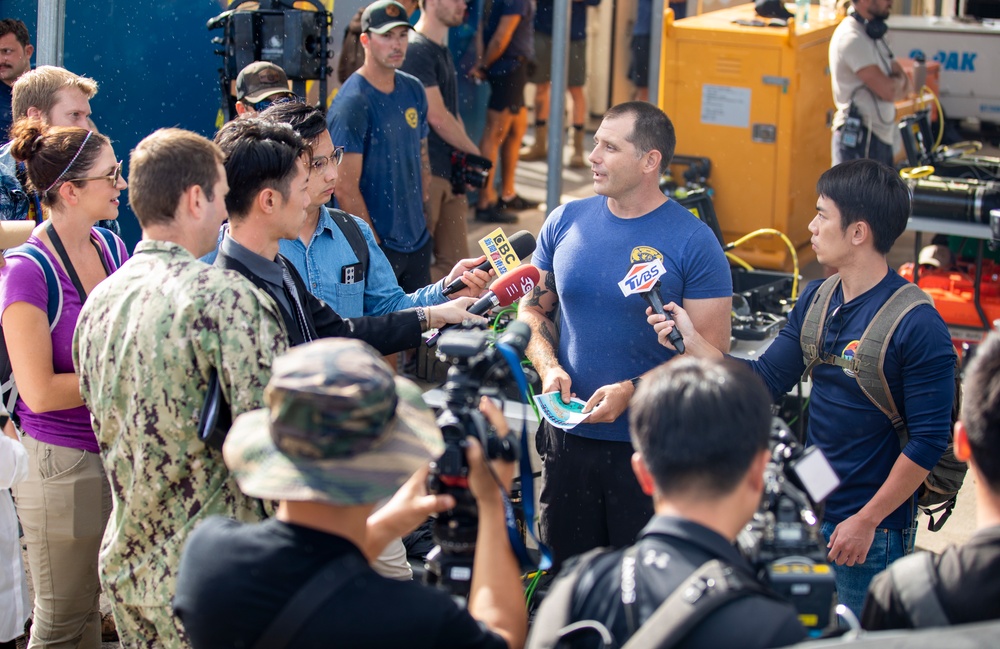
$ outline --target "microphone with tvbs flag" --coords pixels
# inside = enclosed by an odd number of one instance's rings
[[[635,263],[626,276],[618,284],[623,294],[627,297],[634,294],[641,295],[657,314],[665,315],[673,320],[673,314],[665,311],[663,302],[660,292],[660,278],[664,276],[666,272],[661,260]],[[685,347],[681,333],[675,326],[668,335],[669,340],[679,354],[685,354]]]

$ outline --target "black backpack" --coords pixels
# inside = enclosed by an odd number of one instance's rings
[[[546,616],[536,616],[526,649],[557,649],[579,634],[597,634],[605,648],[618,647],[622,649],[663,649],[676,645],[700,622],[727,603],[742,597],[755,594],[776,598],[774,593],[725,562],[715,559],[701,565],[665,599],[624,644],[618,643],[604,624],[593,619],[569,623],[572,600],[582,574],[598,556],[607,552],[608,548],[598,548],[580,556],[566,575],[557,580],[546,597]],[[637,549],[633,546],[626,551],[626,556]]]
[[[873,404],[888,417],[899,437],[901,450],[909,441],[907,428],[894,402],[884,374],[882,362],[892,334],[905,315],[916,306],[923,304],[934,305],[928,297],[916,284],[908,283],[899,288],[881,308],[863,333],[853,359],[846,359],[830,354],[821,355],[824,326],[831,298],[840,281],[840,276],[835,274],[822,283],[806,313],[800,335],[800,342],[806,367],[803,376],[810,376],[816,364],[825,363],[852,370],[861,390]],[[955,383],[952,410],[952,421],[947,448],[918,491],[918,508],[929,517],[928,530],[937,532],[949,518],[957,502],[957,493],[961,489],[968,466],[954,456],[953,429],[960,413],[961,401],[960,360],[955,353],[954,379]]]

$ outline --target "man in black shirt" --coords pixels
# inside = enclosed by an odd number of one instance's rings
[[[429,496],[425,490],[428,460],[442,452],[442,436],[415,383],[394,375],[373,349],[356,340],[322,340],[292,349],[277,360],[266,393],[267,408],[238,417],[223,447],[224,459],[246,495],[280,501],[274,520],[248,525],[221,518],[209,519],[194,531],[185,549],[173,606],[195,648],[255,647],[272,628],[284,626],[277,638],[295,649],[342,647],[472,648],[518,649],[523,645],[527,622],[517,562],[507,538],[501,492],[484,461],[480,446],[472,442],[468,451],[470,489],[478,504],[479,524],[468,610],[459,607],[447,593],[412,582],[401,582],[378,576],[368,565],[388,541],[415,528],[429,513],[445,511],[456,504],[450,495]],[[315,609],[298,625],[287,623],[304,605],[286,606],[302,592]],[[503,415],[485,399],[482,411],[502,435],[507,431]],[[508,489],[513,475],[513,463],[493,462],[498,481]],[[396,491],[390,502],[373,514],[374,504]]]
[[[431,267],[431,280],[436,281],[447,275],[458,261],[468,256],[467,225],[468,205],[465,194],[454,194],[451,183],[452,151],[479,155],[480,150],[467,134],[458,110],[458,86],[456,70],[447,43],[449,28],[462,25],[466,11],[466,0],[421,0],[421,15],[413,31],[409,33],[409,42],[402,70],[417,77],[423,85],[427,96],[429,127],[428,148],[431,176],[426,189],[425,211],[428,229],[433,237],[435,261]]]
[[[956,424],[954,433],[955,455],[960,460],[967,461],[974,481],[978,529],[965,545],[948,547],[941,555],[918,553],[895,563],[871,582],[861,617],[862,627],[873,630],[962,624],[1000,619],[1000,334],[993,332],[981,343],[966,370],[963,385],[963,402],[961,418]],[[919,602],[928,603],[937,612],[936,620],[925,616],[918,622],[911,613]],[[900,586],[905,579],[910,587]]]
[[[582,566],[574,583],[564,577],[556,581],[548,598],[542,602],[536,621],[554,615],[558,589],[571,588],[569,623],[587,620],[598,622],[609,630],[620,647],[693,572],[710,560],[722,560],[743,582],[755,581],[754,571],[731,544],[759,506],[764,483],[763,472],[769,458],[770,400],[761,382],[747,369],[732,361],[704,361],[683,357],[657,369],[639,387],[630,405],[630,431],[636,451],[631,464],[642,490],[653,497],[655,515],[632,547],[593,556]],[[806,636],[793,607],[762,587],[722,605],[698,623],[679,642],[678,647],[776,647],[795,643]],[[550,647],[557,630],[548,624],[534,629],[528,648]],[[575,634],[567,648],[601,647],[597,633]],[[566,563],[563,571],[570,571],[574,563]]]
[[[214,265],[240,272],[274,299],[282,314],[291,346],[323,337],[347,337],[363,340],[385,355],[420,346],[422,332],[450,323],[459,323],[466,319],[481,319],[465,312],[474,300],[470,298],[459,298],[446,304],[404,310],[382,316],[345,319],[308,290],[302,278],[291,263],[278,253],[280,239],[296,239],[306,219],[306,208],[311,201],[308,189],[310,155],[306,144],[291,126],[245,116],[227,123],[217,134],[215,140],[226,156],[225,166],[231,189],[225,201],[229,214],[229,228],[220,245]]]

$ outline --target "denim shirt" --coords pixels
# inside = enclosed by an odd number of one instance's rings
[[[350,244],[330,215],[324,205],[320,210],[318,225],[307,247],[300,239],[279,241],[279,250],[295,267],[306,282],[310,291],[329,305],[344,318],[381,315],[417,306],[430,306],[447,301],[442,292],[444,282],[437,282],[410,294],[404,293],[398,283],[389,261],[376,243],[370,227],[360,219],[353,217],[360,227],[369,249],[369,264],[364,281],[351,284],[340,283],[341,267],[359,262]]]

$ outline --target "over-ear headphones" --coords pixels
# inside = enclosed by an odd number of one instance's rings
[[[867,35],[874,40],[879,40],[883,38],[887,32],[888,27],[884,18],[878,17],[870,20],[866,19],[855,10],[852,15],[864,28]]]

